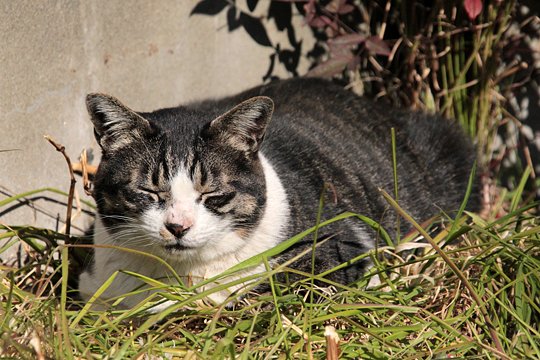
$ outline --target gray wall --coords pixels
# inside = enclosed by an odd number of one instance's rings
[[[70,184],[65,160],[42,137],[48,134],[65,146],[68,154],[75,162],[83,148],[91,149],[99,155],[84,103],[85,94],[96,91],[110,93],[135,110],[146,111],[179,104],[191,100],[230,94],[260,83],[266,71],[272,49],[259,46],[241,28],[231,33],[227,31],[225,13],[218,16],[188,16],[197,1],[153,1],[60,0],[56,1],[2,1],[0,5],[0,149],[0,201],[10,195],[45,187],[52,187],[67,191]],[[33,201],[33,206],[20,206],[16,209],[0,208],[0,224],[26,224],[56,228],[58,218],[64,218],[65,209],[45,198],[66,199],[47,192]],[[83,229],[87,220],[78,215],[74,225]],[[82,199],[92,200],[85,196],[79,180],[77,190]],[[271,38],[281,34],[270,33]]]

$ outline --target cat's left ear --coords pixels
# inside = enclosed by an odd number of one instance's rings
[[[251,154],[256,153],[259,149],[264,138],[267,126],[271,118],[274,107],[274,103],[270,98],[263,96],[251,98],[241,103],[223,115],[217,118],[211,122],[206,130],[208,136],[219,139],[220,143],[228,145],[238,150]]]

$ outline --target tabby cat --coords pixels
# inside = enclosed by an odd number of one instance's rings
[[[381,195],[379,188],[393,194],[394,184],[391,144],[391,128],[396,128],[398,191],[400,205],[417,220],[427,219],[443,211],[450,214],[458,209],[464,197],[475,158],[473,146],[457,125],[436,116],[396,109],[359,97],[337,85],[321,79],[292,79],[254,88],[238,95],[217,100],[209,100],[147,113],[134,112],[114,98],[103,94],[88,94],[87,105],[103,155],[94,182],[94,196],[98,210],[94,227],[95,254],[92,263],[80,277],[80,293],[87,301],[116,270],[128,270],[158,279],[172,278],[166,267],[154,258],[102,245],[125,247],[152,254],[166,261],[184,280],[196,283],[214,276],[242,261],[266,250],[315,224],[318,215],[320,198],[325,188],[330,190],[322,210],[322,219],[328,219],[346,211],[352,211],[378,221],[391,235],[395,234],[396,216]],[[319,273],[360,255],[373,248],[380,237],[367,225],[355,218],[349,218],[318,230],[319,238],[328,240],[316,249],[314,270]],[[143,283],[136,277],[120,272],[101,297],[105,300],[139,288]],[[329,279],[342,283],[350,283],[358,279],[369,264],[365,261],[358,261],[328,275]],[[312,246],[313,238],[307,237],[273,260],[280,263]],[[292,267],[309,273],[312,269],[311,253],[294,262]],[[218,302],[226,300],[240,285],[212,294],[211,299]],[[143,293],[125,298],[123,305],[129,308],[149,294]],[[476,182],[468,206],[472,209],[479,207]],[[236,275],[244,276],[265,270],[262,264]],[[409,224],[402,220],[400,232],[410,231]]]

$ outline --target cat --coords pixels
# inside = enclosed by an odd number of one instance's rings
[[[399,204],[417,220],[424,220],[442,212],[455,213],[463,200],[475,159],[475,148],[457,124],[434,115],[397,109],[358,96],[327,80],[311,78],[298,78],[273,82],[224,99],[202,101],[148,113],[136,113],[109,95],[88,94],[87,106],[103,156],[94,181],[93,195],[98,207],[92,239],[96,245],[93,262],[80,277],[79,288],[82,298],[87,301],[116,270],[127,270],[158,279],[172,278],[166,267],[154,258],[102,245],[125,247],[151,254],[164,260],[186,281],[196,283],[219,274],[242,261],[266,250],[316,224],[320,199],[325,187],[332,189],[322,208],[321,219],[328,219],[349,210],[376,220],[394,237],[396,230],[396,216],[382,196],[378,188],[394,193],[394,177],[391,144],[391,127],[396,131]],[[348,218],[318,230],[319,239],[327,239],[315,251],[315,272],[320,273],[361,255],[374,248],[380,236],[357,218]],[[143,284],[137,277],[121,272],[100,297],[105,300],[130,292]],[[327,279],[346,284],[359,279],[370,262],[363,259],[330,274]],[[277,263],[288,260],[312,246],[313,237],[309,235],[273,260]],[[231,301],[229,297],[241,284],[209,295],[214,302]],[[292,263],[291,267],[310,273],[312,266],[310,253]],[[478,183],[475,179],[467,206],[475,211],[479,206]],[[131,307],[149,294],[143,292],[123,299],[122,306]],[[235,276],[240,277],[264,271],[265,266],[261,263]],[[400,231],[404,233],[412,229],[406,221],[402,221]]]

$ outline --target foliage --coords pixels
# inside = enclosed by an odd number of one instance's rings
[[[342,358],[533,358],[540,357],[537,339],[540,335],[540,222],[530,212],[532,205],[522,207],[521,188],[512,194],[503,194],[506,201],[500,203],[486,221],[475,214],[449,221],[439,232],[427,234],[416,224],[418,231],[403,237],[396,246],[390,245],[374,250],[369,254],[376,264],[369,275],[349,287],[324,281],[316,287],[311,274],[303,274],[300,280],[287,286],[271,281],[279,273],[292,271],[286,264],[260,274],[260,281],[270,281],[270,290],[261,294],[250,292],[259,280],[240,292],[234,305],[206,303],[202,298],[209,292],[197,293],[197,286],[163,284],[156,280],[141,278],[158,289],[164,298],[154,295],[130,310],[114,309],[102,312],[80,305],[70,282],[79,271],[67,249],[85,249],[73,236],[64,244],[65,234],[43,229],[2,226],[1,239],[21,246],[20,258],[12,264],[2,264],[0,288],[1,317],[0,356],[15,358],[235,358],[249,359],[270,358],[324,358],[326,349],[324,332],[327,325],[334,325],[341,339],[339,346]],[[175,300],[175,305],[162,311],[147,311],[164,299]],[[381,285],[366,289],[370,274],[380,274]],[[248,260],[231,271],[239,271],[253,260]],[[19,197],[3,200],[2,206],[7,206]],[[299,236],[307,236],[317,230],[315,226]],[[404,221],[415,221],[403,213]],[[341,221],[346,215],[329,221]],[[399,211],[399,205],[389,202]]]
[[[526,160],[519,172],[532,163],[527,146],[528,132],[515,116],[509,101],[515,98],[519,90],[529,82],[531,75],[539,76],[540,71],[533,66],[530,37],[540,38],[538,18],[532,15],[523,16],[517,12],[522,3],[517,0],[504,1],[496,0],[377,0],[363,1],[341,0],[318,0],[246,1],[227,0],[215,1],[204,0],[197,3],[191,14],[216,15],[223,11],[227,13],[227,22],[230,32],[242,26],[257,43],[274,48],[265,80],[273,79],[277,64],[281,64],[293,76],[299,75],[300,57],[307,57],[312,64],[306,76],[338,77],[357,92],[386,100],[396,105],[437,112],[458,120],[472,137],[476,139],[481,166],[494,172],[499,172],[503,159],[521,158]],[[307,49],[297,35],[301,25],[293,19],[301,15],[316,39],[313,48]],[[287,41],[272,40],[267,29],[271,24],[287,35]],[[502,147],[497,136],[505,136]]]

